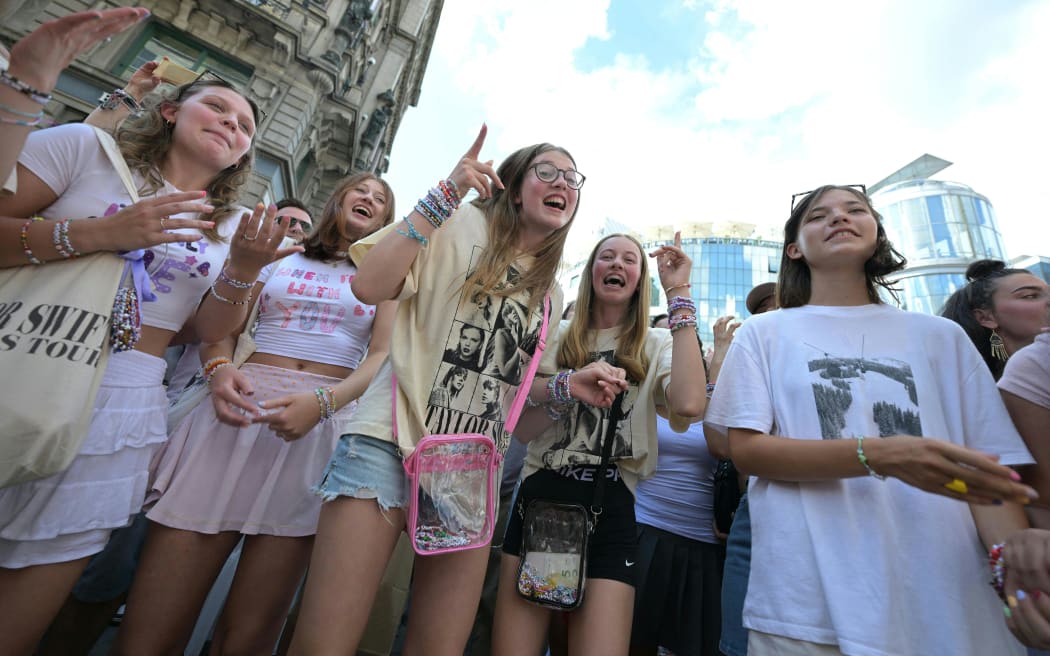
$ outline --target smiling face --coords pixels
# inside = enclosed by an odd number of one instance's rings
[[[801,220],[797,239],[784,247],[787,255],[790,259],[806,261],[810,269],[848,267],[858,267],[863,269],[864,263],[874,254],[878,232],[878,223],[868,204],[856,194],[844,189],[830,189],[815,200]]]
[[[614,236],[606,239],[598,245],[591,269],[591,281],[595,302],[608,305],[624,305],[629,304],[637,290],[642,271],[643,255],[635,241],[623,236]]]
[[[161,109],[162,117],[173,125],[172,152],[183,154],[203,163],[211,176],[241,161],[251,146],[256,127],[252,107],[242,95],[231,89],[220,86],[204,86],[185,97],[178,103],[165,103]]]
[[[389,218],[388,197],[385,185],[375,178],[363,180],[349,188],[344,195],[340,205],[341,215],[340,234],[350,243],[370,234],[387,223]]]
[[[520,209],[520,217],[524,239],[539,240],[568,223],[575,213],[579,198],[579,190],[571,189],[566,183],[564,177],[560,172],[552,182],[545,182],[539,179],[533,166],[539,163],[548,163],[561,170],[575,170],[575,164],[569,156],[559,150],[549,150],[536,156],[530,161],[518,191],[514,197],[514,202]]]

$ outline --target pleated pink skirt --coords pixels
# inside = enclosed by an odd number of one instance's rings
[[[320,478],[339,438],[340,428],[353,410],[354,402],[341,408],[332,419],[316,425],[307,435],[291,443],[278,438],[266,424],[252,424],[244,429],[219,422],[209,395],[176,429],[154,461],[154,477],[147,505],[153,504],[147,518],[169,527],[210,534],[223,531],[293,537],[314,535],[322,501],[310,491]],[[335,384],[338,379],[320,375],[250,363],[240,367],[255,389],[253,400],[262,401]]]

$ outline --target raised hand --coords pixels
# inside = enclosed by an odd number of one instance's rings
[[[729,315],[718,318],[713,325],[714,349],[724,351],[728,349],[732,341],[736,329],[740,327],[741,323],[733,321],[734,316]]]
[[[203,236],[198,233],[177,233],[168,231],[180,229],[206,230],[214,227],[214,221],[188,218],[172,218],[171,215],[185,213],[208,214],[215,210],[213,206],[204,201],[207,195],[204,191],[189,191],[157,196],[139,201],[107,217],[90,221],[73,221],[70,225],[70,236],[74,243],[83,244],[88,252],[101,250],[127,251],[170,243],[199,241]]]
[[[474,142],[448,177],[456,184],[461,198],[465,197],[469,189],[475,189],[481,199],[491,198],[493,185],[500,189],[504,189],[504,185],[493,167],[493,160],[482,163],[478,160],[483,143],[487,134],[487,125],[483,124]]]
[[[264,412],[252,419],[252,423],[265,423],[281,439],[289,442],[301,438],[315,426],[320,419],[320,410],[317,398],[313,392],[301,392],[262,402],[258,405]]]
[[[12,46],[8,71],[13,76],[44,93],[50,93],[57,81],[60,72],[68,66],[75,57],[102,41],[130,27],[139,21],[149,16],[149,10],[137,7],[123,7],[98,11],[89,11],[76,13],[46,22]]]
[[[895,477],[919,489],[976,504],[984,505],[1004,501],[1027,503],[1039,497],[1034,489],[1019,482],[1020,476],[1011,469],[998,463],[998,456],[984,453],[945,441],[932,438],[895,435],[884,438],[865,439],[863,446],[870,465],[879,474]]]
[[[210,385],[212,402],[217,418],[222,422],[229,425],[240,427],[248,426],[251,422],[250,418],[258,414],[259,410],[257,404],[249,400],[253,390],[247,377],[234,366],[225,366],[218,369],[213,373]]]
[[[303,246],[280,247],[288,229],[288,224],[282,225],[276,221],[277,207],[271,203],[268,207],[259,202],[251,214],[243,213],[240,219],[238,227],[231,241],[229,271],[232,276],[234,272],[244,277],[237,279],[247,279],[257,274],[265,266],[271,262],[303,250]]]
[[[691,260],[681,247],[681,233],[676,231],[673,245],[661,246],[650,252],[649,256],[656,259],[658,272],[663,289],[685,288],[689,283],[689,276],[691,269]]]
[[[153,74],[158,65],[158,62],[152,61],[147,61],[142,64],[133,74],[125,87],[125,91],[135,100],[140,101],[148,94],[153,91],[161,84],[161,78]]]

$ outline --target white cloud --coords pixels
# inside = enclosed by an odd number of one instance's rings
[[[446,2],[419,107],[408,111],[396,143],[390,174],[403,211],[432,183],[449,172],[485,120],[491,131],[482,156],[498,159],[524,145],[547,140],[569,148],[588,177],[573,238],[579,251],[591,247],[589,230],[608,216],[629,225],[721,220],[779,224],[786,218],[791,193],[827,182],[874,182],[926,151],[957,163],[940,176],[971,185],[995,204],[1010,255],[1050,251],[1050,225],[1028,217],[1050,205],[1050,187],[1043,180],[1041,159],[1050,149],[1050,133],[1045,126],[1048,101],[1041,83],[1050,48],[1040,37],[1050,29],[1050,6],[1046,3],[987,3],[940,0],[927,3],[751,0],[682,3],[697,24],[693,60],[658,70],[650,56],[623,53],[583,72],[575,55],[588,39],[617,42],[607,22],[608,0],[458,2]],[[664,34],[643,35],[657,47]]]

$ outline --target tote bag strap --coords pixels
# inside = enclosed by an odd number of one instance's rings
[[[92,126],[98,140],[104,151],[121,180],[125,189],[135,204],[140,200],[131,172],[116,143],[112,136],[104,130],[98,127]]]
[[[505,430],[508,434],[512,433],[517,423],[536,372],[543,352],[546,346],[546,339],[550,315],[550,295],[548,291],[544,298],[543,313],[536,347],[525,375],[518,389],[505,422]],[[398,431],[396,410],[397,398],[397,375],[392,373],[392,431],[395,443],[397,443]]]

